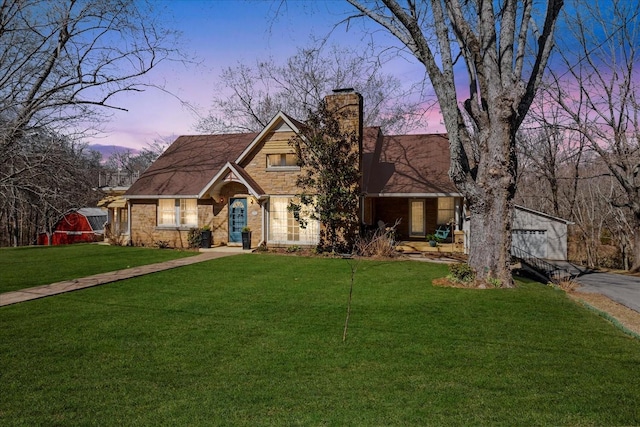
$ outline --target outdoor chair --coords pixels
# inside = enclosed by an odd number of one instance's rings
[[[435,236],[440,239],[443,240],[447,239],[449,235],[450,231],[449,227],[445,226],[439,226],[435,233]]]

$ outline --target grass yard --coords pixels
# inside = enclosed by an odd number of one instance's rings
[[[640,425],[640,342],[621,332],[599,316],[569,300],[563,292],[534,283],[522,283],[513,290],[477,290],[431,287],[431,279],[446,275],[446,266],[412,261],[354,261],[252,254],[228,257],[85,290],[0,308],[0,425],[235,425],[243,426],[270,425],[397,426],[418,425]],[[357,267],[349,332],[345,344],[342,339],[350,277],[350,261]]]
[[[75,244],[62,246],[36,246],[13,248],[0,248],[0,293],[53,283],[58,281],[74,279],[91,275],[179,258],[198,254],[194,252],[135,247],[122,247],[92,244]]]

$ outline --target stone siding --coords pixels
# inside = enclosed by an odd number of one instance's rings
[[[161,242],[172,248],[186,249],[189,247],[188,236],[191,227],[157,227],[157,200],[131,200],[131,241],[134,246],[157,246]],[[213,226],[213,204],[211,200],[199,200],[197,208],[198,210],[198,228],[207,225]]]
[[[273,132],[267,135],[264,142],[258,144],[255,148],[255,155],[244,162],[241,165],[245,170],[261,187],[265,194],[276,195],[293,195],[299,193],[299,189],[296,185],[296,181],[300,173],[296,168],[289,169],[267,168],[267,154],[275,154],[274,147],[280,147],[281,154],[290,153],[294,152],[293,148],[289,147],[286,143],[294,136],[294,132],[288,132]]]

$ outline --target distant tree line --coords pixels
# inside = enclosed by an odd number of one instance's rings
[[[143,77],[165,60],[182,58],[175,44],[175,32],[162,28],[152,2],[133,0],[5,0],[0,7],[0,246],[32,244],[38,231],[43,231],[67,209],[95,204],[99,196],[95,190],[100,159],[81,144],[82,138],[96,130],[106,111],[120,108],[115,102],[115,96],[124,93],[135,93],[153,85]]]

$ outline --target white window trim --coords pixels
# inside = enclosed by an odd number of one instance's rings
[[[197,199],[182,199],[178,198],[172,199],[169,198],[165,199],[159,199],[156,208],[156,228],[169,228],[173,229],[178,228],[184,228],[184,229],[196,227],[198,226],[198,218]],[[161,223],[161,201],[173,201],[173,223]],[[191,220],[195,220],[195,222],[182,222],[183,214],[182,203],[189,201],[194,201],[194,206],[190,213],[186,216],[191,218]]]
[[[266,209],[268,226],[266,235],[269,243],[280,245],[316,245],[319,243],[320,235],[320,225],[318,220],[308,219],[309,222],[308,227],[312,227],[310,231],[308,231],[301,229],[300,234],[305,234],[314,240],[293,240],[283,239],[273,238],[272,230],[273,224],[272,211],[274,199],[287,199],[287,205],[289,200],[295,198],[295,196],[289,195],[279,195],[277,196],[271,196],[269,202],[268,209]],[[283,227],[287,227],[286,223]]]

